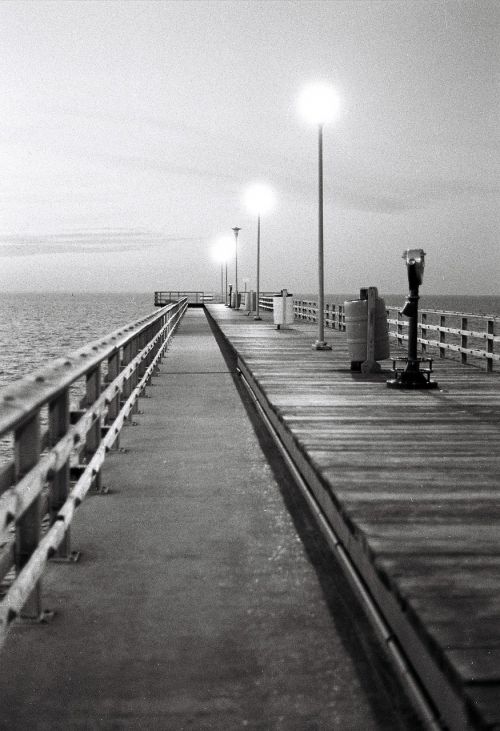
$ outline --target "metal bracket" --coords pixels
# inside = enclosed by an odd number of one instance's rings
[[[26,626],[43,624],[47,624],[52,621],[56,613],[55,611],[51,610],[42,610],[38,616],[34,617],[24,616],[21,614],[18,618],[18,623],[22,626]]]
[[[78,563],[81,557],[81,552],[76,550],[71,552],[66,556],[55,556],[50,558],[50,563],[61,563],[65,564],[70,563]]]

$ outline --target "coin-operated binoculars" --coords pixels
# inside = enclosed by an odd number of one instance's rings
[[[437,388],[438,384],[430,379],[432,371],[432,358],[418,358],[417,353],[419,287],[422,283],[425,263],[425,252],[421,249],[409,249],[403,253],[403,257],[406,261],[409,285],[409,293],[401,314],[409,318],[408,327],[408,358],[394,359],[393,364],[394,378],[387,381],[387,386],[391,388],[420,389],[425,388]],[[402,368],[397,367],[398,362],[406,363],[406,367]],[[424,362],[428,363],[428,367],[421,370],[420,365]]]

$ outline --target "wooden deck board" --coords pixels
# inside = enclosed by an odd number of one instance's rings
[[[454,692],[461,697],[472,725],[478,728],[500,726],[500,439],[500,380],[497,374],[489,374],[449,359],[434,361],[438,391],[394,391],[385,387],[388,372],[366,376],[350,371],[345,334],[327,331],[327,340],[333,344],[332,352],[313,352],[314,326],[295,325],[291,329],[276,331],[269,322],[251,323],[243,315],[223,308],[210,308],[211,314],[249,372],[268,408],[321,482],[321,505],[331,505],[341,521],[346,543],[365,576],[372,577],[374,595],[379,595],[384,585],[437,669],[447,677]]]

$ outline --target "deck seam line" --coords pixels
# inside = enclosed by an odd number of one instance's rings
[[[328,543],[340,561],[344,566],[359,597],[364,606],[371,623],[392,657],[397,671],[405,686],[410,693],[421,716],[431,731],[442,731],[443,727],[439,721],[439,717],[431,702],[427,698],[416,673],[404,654],[397,639],[366,588],[363,580],[345,549],[341,541],[325,517],[319,505],[288,452],[279,435],[255,395],[254,391],[241,370],[237,367],[237,372],[241,379],[275,444],[286,463],[296,483],[306,500],[311,510],[315,516]]]

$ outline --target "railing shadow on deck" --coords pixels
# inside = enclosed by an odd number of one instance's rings
[[[0,470],[0,648],[13,621],[17,618],[43,621],[41,578],[48,560],[70,561],[74,559],[70,543],[70,525],[77,509],[89,490],[101,491],[100,471],[107,452],[118,445],[120,430],[137,410],[137,401],[152,377],[168,344],[188,305],[186,297],[120,329],[76,351],[54,361],[46,367],[4,388],[0,393],[0,440],[11,437],[11,447]]]

